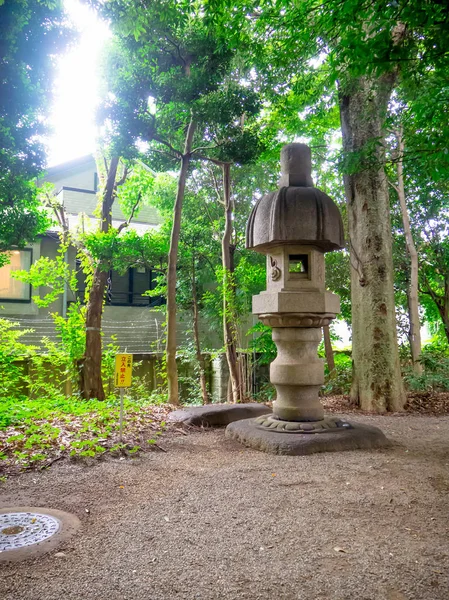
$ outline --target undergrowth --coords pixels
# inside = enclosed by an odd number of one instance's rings
[[[123,444],[119,440],[119,422],[120,400],[112,396],[105,401],[92,400],[86,401],[76,397],[65,398],[61,395],[53,398],[41,398],[34,400],[27,398],[17,399],[0,398],[0,470],[5,473],[37,467],[44,467],[61,458],[70,457],[95,457],[103,454],[124,452],[132,454],[156,444],[166,425],[167,408],[153,405],[151,398],[140,400],[124,398],[124,415]]]
[[[403,370],[404,380],[407,387],[410,391],[417,392],[449,392],[449,349],[447,343],[435,338],[432,342],[423,346],[420,361],[424,371],[419,375],[414,372],[409,361],[405,363]]]

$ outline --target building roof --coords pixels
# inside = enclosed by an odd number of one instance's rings
[[[45,175],[43,178],[44,181],[50,181],[56,176],[60,175],[66,171],[82,169],[89,165],[96,165],[94,156],[90,154],[72,160],[49,167],[47,167]]]
[[[94,219],[98,202],[97,191],[95,187],[97,167],[94,155],[87,155],[82,157],[53,166],[48,168],[46,174],[40,181],[54,183],[56,187],[56,193],[60,198],[68,215],[77,215],[83,213]],[[132,223],[153,226],[158,226],[161,222],[160,216],[154,207],[146,205],[142,207],[134,219]],[[119,203],[114,203],[112,210],[112,218],[120,223],[126,220]]]

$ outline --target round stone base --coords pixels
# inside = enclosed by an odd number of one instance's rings
[[[59,510],[45,508],[27,507],[13,507],[0,509],[0,562],[18,561],[36,557],[52,550],[71,537],[79,529],[80,521],[76,516]]]
[[[232,423],[227,426],[225,433],[226,438],[233,439],[249,447],[272,454],[287,455],[306,455],[321,452],[330,452],[361,449],[371,449],[387,447],[390,443],[381,430],[376,427],[357,423],[349,423],[349,427],[332,428],[325,431],[304,433],[288,431],[282,432],[278,430],[261,428],[259,423],[254,419],[247,419]]]
[[[272,413],[255,418],[255,422],[258,427],[264,430],[277,431],[284,433],[323,433],[327,432],[331,429],[344,428],[352,428],[352,425],[346,421],[337,417],[325,417],[324,419],[316,421],[287,421],[276,418]]]

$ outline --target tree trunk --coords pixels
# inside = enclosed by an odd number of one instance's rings
[[[326,361],[328,366],[329,374],[331,374],[335,369],[335,364],[334,355],[331,342],[329,325],[325,325],[327,326],[323,326],[323,333],[325,349]]]
[[[102,351],[102,345],[101,328],[104,296],[108,274],[107,271],[102,271],[99,266],[94,271],[91,288],[89,294],[86,313],[86,342],[82,373],[82,392],[85,399],[97,398],[99,400],[105,400],[105,395],[101,375]],[[113,157],[110,164],[102,203],[101,224],[101,230],[106,233],[111,225],[111,210],[115,197],[117,169],[119,162],[119,157]]]
[[[424,274],[424,283],[427,291],[425,291],[432,299],[436,306],[441,318],[443,325],[445,334],[449,344],[449,272],[444,279],[444,294],[437,294],[432,288]]]
[[[179,405],[178,377],[176,359],[177,344],[176,333],[176,267],[181,223],[182,207],[189,165],[190,163],[193,138],[196,126],[195,122],[191,120],[188,127],[185,143],[184,153],[181,159],[181,168],[178,180],[178,188],[173,213],[173,221],[168,259],[167,284],[167,309],[166,307],[167,321],[166,360],[168,391],[168,403],[174,405]]]
[[[241,375],[238,363],[236,336],[236,332],[233,303],[229,296],[234,294],[234,290],[230,277],[233,271],[233,265],[231,249],[231,241],[233,222],[232,206],[230,194],[230,164],[223,164],[223,179],[224,195],[225,217],[225,228],[222,239],[223,292],[223,320],[224,340],[232,391],[233,402],[236,403],[242,400],[243,396],[243,392],[241,382]]]
[[[201,352],[201,347],[199,333],[199,316],[196,286],[195,259],[193,256],[192,265],[192,294],[193,330],[196,354],[196,358],[199,366],[201,391],[203,404],[207,404],[210,402],[207,387],[205,371],[205,363],[204,358]]]
[[[92,285],[89,295],[86,314],[86,347],[83,365],[82,381],[83,395],[84,399],[90,399],[95,398],[99,400],[104,400],[105,398],[101,374],[102,352],[102,343],[101,328],[104,294],[105,292],[108,273],[97,268],[94,272]]]
[[[444,285],[444,295],[436,296],[436,294],[432,293],[431,294],[436,304],[442,320],[446,336],[449,344],[449,274],[445,276]]]
[[[445,290],[442,309],[441,314],[448,343],[449,343],[449,273],[445,278]]]
[[[396,133],[398,145],[397,176],[398,184],[396,190],[398,195],[401,211],[407,249],[410,259],[410,284],[407,293],[409,313],[409,339],[414,373],[421,375],[423,370],[420,360],[421,350],[421,341],[419,311],[418,296],[418,256],[412,235],[406,201],[403,171],[403,166],[404,144],[401,130]]]
[[[378,412],[402,410],[405,400],[398,353],[393,281],[392,246],[388,185],[384,167],[385,161],[383,143],[385,133],[383,127],[388,104],[395,78],[392,73],[373,81],[363,77],[351,80],[350,85],[340,91],[340,109],[343,146],[348,164],[344,178],[347,203],[351,266],[352,342],[353,365],[352,400],[364,410]]]

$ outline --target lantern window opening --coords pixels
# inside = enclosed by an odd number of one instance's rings
[[[295,279],[310,279],[309,262],[309,254],[289,254],[288,267],[289,277]]]

